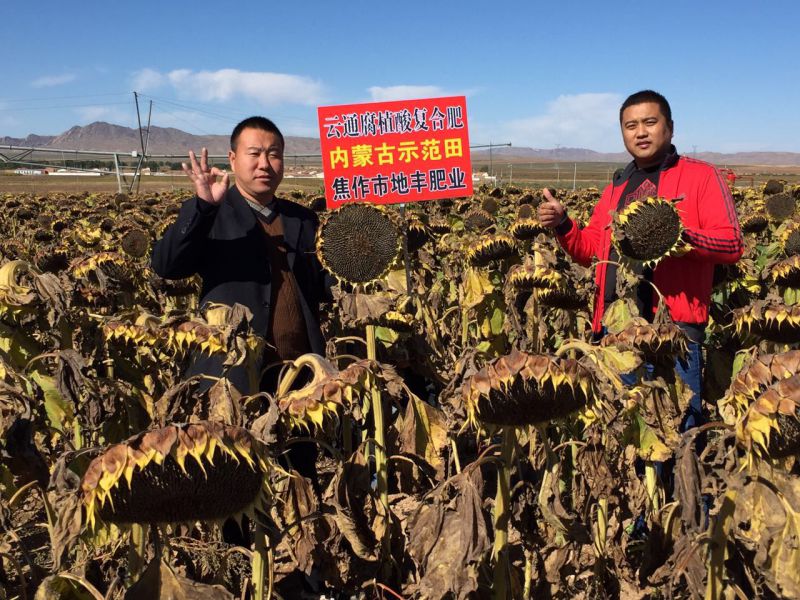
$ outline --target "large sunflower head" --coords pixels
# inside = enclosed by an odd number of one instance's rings
[[[386,275],[399,254],[402,241],[402,235],[396,218],[382,207],[363,203],[355,203],[344,205],[326,215],[319,227],[317,235],[317,254],[322,264],[329,272],[342,281],[353,284],[366,284],[382,278]]]
[[[291,426],[297,426],[307,429],[322,427],[326,418],[336,418],[341,407],[361,404],[361,396],[368,390],[371,367],[370,361],[363,360],[352,363],[340,372],[334,365],[319,355],[305,354],[294,361],[279,385],[276,397],[279,408]],[[292,384],[303,370],[311,371],[311,380],[300,389],[292,390]]]
[[[770,219],[775,222],[782,222],[792,218],[796,212],[796,201],[792,194],[787,192],[783,192],[767,196],[764,200],[765,209]]]
[[[790,377],[779,380],[762,393],[751,403],[743,417],[736,425],[737,440],[749,450],[762,457],[781,458],[800,454],[800,373]]]
[[[138,434],[121,443],[108,447],[91,462],[81,481],[81,491],[89,526],[93,528],[98,516],[102,521],[122,524],[139,523],[161,524],[207,520],[218,521],[247,511],[259,501],[265,502],[269,495],[267,480],[272,468],[265,447],[245,429],[207,421],[183,425],[172,425]]]
[[[777,300],[756,300],[748,306],[733,310],[733,323],[737,335],[744,338],[750,335],[773,342],[790,344],[800,342],[800,306],[789,306]]]
[[[595,389],[594,379],[590,372],[575,360],[527,353],[516,350],[493,361],[471,377],[463,386],[463,396],[470,421],[484,424],[514,426],[543,423],[564,417],[582,408],[594,397]]]
[[[732,425],[741,420],[752,403],[771,386],[780,381],[800,373],[800,349],[777,354],[766,354],[752,357],[749,362],[741,369],[733,379],[725,394],[717,403],[719,413],[727,424]]]
[[[780,244],[783,251],[786,256],[791,256],[800,255],[800,223],[795,222],[788,225],[781,235],[779,239]]]
[[[633,349],[641,353],[647,362],[674,362],[676,358],[684,357],[688,351],[686,336],[680,328],[672,322],[650,323],[640,317],[635,317],[618,333],[605,335],[600,344],[604,346],[615,346],[627,349]]]
[[[471,264],[478,266],[486,266],[493,262],[508,258],[515,254],[516,250],[515,239],[503,232],[488,234],[482,236],[473,242],[467,247],[466,254]]]
[[[542,225],[535,216],[525,218],[518,218],[513,222],[509,228],[509,232],[516,238],[520,240],[527,240],[534,239],[540,234],[550,235],[551,229]]]
[[[800,288],[800,255],[791,255],[787,258],[779,261],[769,267],[769,276],[776,285],[795,288]]]
[[[614,244],[619,253],[632,261],[654,266],[663,258],[681,250],[683,245],[681,239],[683,228],[679,214],[673,202],[660,198],[651,197],[641,200],[635,200],[614,216],[612,227]]]

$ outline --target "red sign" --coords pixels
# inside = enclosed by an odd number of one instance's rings
[[[471,195],[473,191],[465,96],[345,105],[318,108],[322,157],[327,206],[332,209],[349,202],[368,202],[378,204],[403,203]]]

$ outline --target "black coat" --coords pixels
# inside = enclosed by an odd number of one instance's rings
[[[202,280],[200,307],[209,302],[231,305],[239,303],[249,308],[253,315],[252,327],[255,333],[266,338],[270,315],[271,286],[270,263],[263,231],[255,214],[234,185],[228,191],[224,202],[216,208],[194,197],[183,204],[177,219],[154,246],[152,256],[152,268],[160,276],[169,279],[179,279],[199,274]],[[318,218],[314,212],[293,202],[276,198],[276,209],[282,220],[289,267],[295,277],[311,350],[324,356],[325,344],[319,325],[319,305],[330,297],[330,279],[324,272],[315,254],[315,243]],[[222,372],[222,357],[202,355],[195,360],[187,375],[202,373],[218,377]],[[233,368],[227,376],[243,392],[249,392],[245,368]]]

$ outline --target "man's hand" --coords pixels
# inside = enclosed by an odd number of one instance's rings
[[[225,197],[229,184],[229,174],[225,171],[221,170],[216,167],[209,169],[208,164],[208,152],[206,148],[202,148],[199,166],[194,151],[189,151],[189,157],[191,165],[191,170],[186,163],[182,163],[182,168],[184,172],[190,179],[193,183],[195,191],[197,197],[206,202],[213,205],[218,205],[222,203]]]
[[[558,226],[564,220],[566,211],[564,207],[559,201],[555,199],[547,188],[543,188],[544,201],[538,205],[538,218],[541,224],[547,227],[554,228]]]

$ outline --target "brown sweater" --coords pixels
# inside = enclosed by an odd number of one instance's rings
[[[279,214],[269,224],[258,218],[264,232],[270,263],[271,279],[270,318],[267,336],[268,347],[265,353],[265,365],[281,360],[292,360],[311,350],[301,307],[299,301],[298,290],[294,275],[289,268],[282,221]]]

